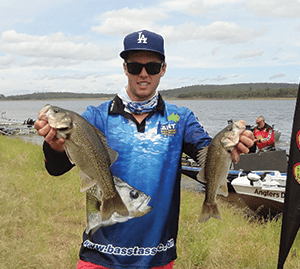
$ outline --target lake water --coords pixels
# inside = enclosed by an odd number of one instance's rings
[[[198,118],[200,122],[210,134],[212,136],[227,125],[227,121],[231,119],[236,120],[244,119],[247,124],[254,126],[257,116],[264,115],[268,124],[273,125],[282,133],[280,139],[276,145],[278,147],[288,151],[292,129],[293,119],[296,100],[168,100],[167,102],[180,106],[184,106],[190,108]],[[97,106],[103,102],[103,100],[96,100],[82,100],[28,101],[0,101],[0,112],[7,112],[3,115],[9,119],[14,119],[18,121],[23,121],[29,118],[36,119],[41,108],[48,103],[81,113],[85,110],[88,105],[92,105]]]

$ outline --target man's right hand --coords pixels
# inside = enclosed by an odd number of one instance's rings
[[[57,129],[52,128],[49,124],[47,120],[43,119],[39,119],[35,121],[34,127],[37,131],[38,135],[43,136],[45,140],[50,146],[50,147],[56,151],[60,152],[64,152],[64,147],[65,139],[63,138],[58,138],[56,137],[57,131]]]

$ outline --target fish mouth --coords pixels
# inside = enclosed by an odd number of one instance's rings
[[[62,128],[57,128],[58,131],[63,131],[61,132],[66,131],[70,128],[68,127],[60,127]]]
[[[69,122],[64,118],[62,122],[58,122],[57,119],[56,119],[51,115],[49,115],[48,118],[48,122],[51,127],[58,130],[62,132],[65,131],[66,131],[72,128],[72,123],[71,121]]]
[[[151,206],[148,206],[149,201],[150,203],[151,198],[149,195],[143,202],[142,204],[141,202],[141,205],[137,207],[137,210],[141,211],[139,212],[144,212],[148,213],[152,208]]]

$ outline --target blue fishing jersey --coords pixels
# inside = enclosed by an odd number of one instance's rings
[[[118,157],[111,167],[112,174],[118,177],[135,188],[152,197],[148,205],[153,208],[149,213],[141,217],[131,219],[123,223],[118,223],[111,226],[99,228],[90,239],[84,232],[82,246],[80,252],[80,259],[110,268],[149,268],[166,265],[177,257],[176,251],[180,198],[181,158],[183,151],[195,158],[198,151],[210,143],[211,138],[198,121],[193,113],[187,108],[165,103],[159,95],[159,101],[157,109],[149,114],[145,120],[140,124],[136,122],[132,115],[124,111],[122,102],[117,96],[111,101],[102,103],[99,107],[89,106],[82,115],[106,136],[109,147],[118,152]]]

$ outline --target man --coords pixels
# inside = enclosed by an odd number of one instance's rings
[[[274,131],[272,127],[265,123],[265,119],[263,116],[259,116],[258,118],[257,116],[256,122],[257,126],[254,128],[254,132],[255,140],[256,144],[259,149],[259,151],[271,150],[275,150],[275,142]]]
[[[80,252],[80,260],[77,268],[132,268],[173,268],[173,263],[177,256],[176,251],[180,197],[181,157],[183,151],[196,160],[197,152],[210,143],[211,138],[197,120],[195,116],[189,109],[165,103],[157,91],[160,80],[166,72],[166,67],[163,38],[155,33],[144,30],[127,35],[124,40],[124,49],[120,55],[124,60],[123,66],[124,72],[128,79],[128,85],[113,100],[103,103],[96,108],[89,106],[82,116],[99,129],[107,138],[108,145],[118,152],[118,160],[110,167],[113,174],[151,197],[150,205],[153,209],[144,216],[99,229],[90,238],[84,232],[82,246]],[[56,138],[56,130],[51,128],[47,122],[38,119],[35,126],[39,134],[45,137],[44,150],[46,160],[46,167],[51,175],[59,175],[69,170],[72,166],[69,162],[63,148],[64,140]],[[237,159],[239,153],[248,153],[248,147],[253,145],[252,133],[244,132],[239,143],[232,153],[233,159]]]

